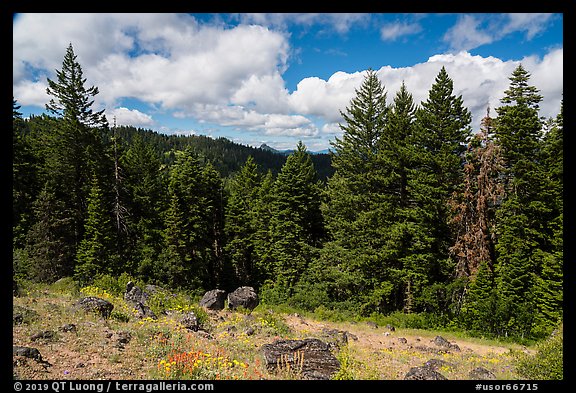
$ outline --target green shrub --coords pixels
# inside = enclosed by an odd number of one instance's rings
[[[330,300],[323,284],[319,283],[312,283],[302,282],[297,284],[295,288],[294,293],[290,299],[289,304],[299,309],[307,311],[313,311],[321,305],[329,304]]]
[[[262,286],[259,291],[259,299],[262,304],[271,305],[277,305],[286,304],[289,297],[289,293],[288,289],[280,285],[276,285],[268,280]]]
[[[147,299],[146,303],[154,313],[158,316],[168,311],[189,312],[194,312],[200,325],[204,325],[208,320],[208,314],[204,309],[193,302],[187,294],[179,293],[173,293],[163,290],[159,290],[155,292]]]
[[[100,288],[106,291],[112,295],[118,297],[122,297],[126,290],[126,286],[129,281],[133,282],[138,286],[142,287],[143,283],[139,282],[127,273],[122,273],[120,276],[116,277],[106,274],[98,276],[94,281],[92,285],[93,286]]]
[[[355,380],[355,375],[352,369],[352,367],[354,360],[350,353],[347,345],[340,349],[336,356],[340,364],[339,370],[333,375],[331,379],[336,380]]]
[[[268,333],[272,335],[283,336],[287,336],[290,332],[290,327],[280,318],[273,313],[269,312],[264,312],[258,320],[262,328]]]
[[[521,354],[519,358],[516,366],[518,374],[527,379],[540,380],[559,380],[563,379],[563,328],[562,324],[557,331],[546,340],[537,345],[537,353],[534,355]]]
[[[63,294],[70,294],[75,295],[79,293],[79,286],[78,282],[73,279],[73,277],[65,277],[58,280],[50,285],[51,290]]]
[[[318,319],[330,321],[335,322],[343,322],[354,318],[343,311],[328,308],[323,305],[319,305],[314,311],[314,316]]]

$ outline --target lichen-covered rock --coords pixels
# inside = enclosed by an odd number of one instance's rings
[[[104,318],[109,318],[114,307],[114,305],[107,300],[96,297],[84,297],[75,303],[75,307],[83,310],[89,312],[93,312]]]
[[[228,307],[233,310],[239,307],[242,307],[249,310],[252,310],[259,305],[259,299],[257,294],[253,287],[245,286],[238,288],[228,295]]]
[[[493,380],[497,379],[494,373],[493,373],[487,369],[482,367],[477,367],[469,372],[469,375],[471,379],[480,380]]]
[[[451,350],[455,350],[453,351],[459,352],[461,351],[458,345],[456,344],[451,343],[447,340],[441,336],[436,336],[434,340],[432,340],[433,343],[438,346],[444,349]]]
[[[189,312],[183,313],[181,317],[177,320],[182,326],[188,330],[195,331],[199,330],[199,325],[197,317],[194,312],[190,311]]]
[[[130,303],[136,312],[136,316],[140,318],[147,318],[157,319],[157,316],[155,314],[146,303],[155,289],[155,288],[148,290],[143,290],[137,286],[130,280],[127,284],[125,293],[123,298],[129,303]]]
[[[206,292],[198,304],[201,306],[211,310],[220,310],[224,309],[226,297],[226,291],[219,289],[215,289]]]
[[[407,374],[405,375],[404,380],[446,380],[448,379],[432,368],[427,366],[423,366],[419,367],[415,367],[411,368]]]
[[[288,368],[299,373],[302,379],[317,380],[326,380],[330,379],[332,375],[338,371],[340,367],[340,363],[332,353],[328,344],[318,339],[309,338],[301,340],[279,340],[272,343],[263,345],[262,350],[267,368],[271,370],[286,369]]]
[[[51,330],[45,330],[43,331],[39,331],[30,336],[30,340],[32,341],[43,340],[52,341],[56,339],[56,332],[55,332]]]

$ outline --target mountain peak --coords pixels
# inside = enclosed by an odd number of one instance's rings
[[[277,150],[269,146],[265,143],[264,143],[262,144],[261,144],[259,148],[263,150],[275,151]]]

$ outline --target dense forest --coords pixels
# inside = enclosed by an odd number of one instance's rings
[[[479,130],[471,129],[471,113],[453,90],[453,83],[445,68],[440,69],[424,101],[417,105],[404,84],[387,104],[388,91],[371,69],[347,107],[342,109],[342,136],[333,141],[330,155],[311,155],[302,141],[289,156],[236,144],[223,138],[169,136],[131,127],[110,125],[102,112],[91,110],[98,87],[89,87],[70,44],[55,80],[49,80],[47,114],[23,119],[16,96],[13,100],[13,277],[49,283],[70,276],[85,286],[99,276],[127,274],[143,281],[197,293],[216,288],[229,290],[245,284],[255,287],[265,303],[290,305],[303,310],[323,309],[363,316],[394,313],[419,314],[432,326],[452,327],[495,337],[540,338],[549,334],[563,319],[563,106],[555,118],[540,118],[539,103],[543,98],[530,82],[530,73],[520,64],[509,78],[510,83],[492,117],[489,108]]]

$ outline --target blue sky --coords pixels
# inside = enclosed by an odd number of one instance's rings
[[[168,134],[199,134],[227,138],[246,145],[257,146],[264,143],[279,149],[291,149],[300,139],[313,151],[327,149],[334,138],[340,136],[341,111],[345,110],[368,69],[374,69],[385,87],[390,103],[403,80],[417,103],[425,99],[437,73],[443,65],[454,82],[455,94],[461,95],[473,115],[473,126],[476,130],[487,106],[497,107],[514,68],[521,63],[532,75],[531,81],[545,98],[540,107],[542,116],[553,117],[558,113],[563,91],[563,14],[459,14],[343,14],[103,14],[18,14],[13,20],[13,94],[25,116],[42,113],[49,98],[46,94],[46,78],[55,80],[55,70],[60,69],[66,48],[71,42],[90,86],[95,85],[101,90],[94,103],[94,110],[104,109],[110,121],[154,130]]]

